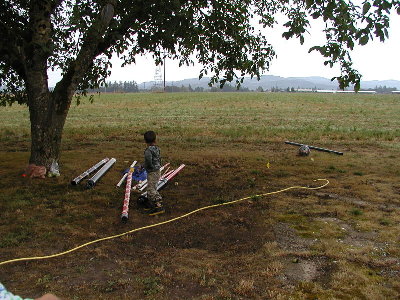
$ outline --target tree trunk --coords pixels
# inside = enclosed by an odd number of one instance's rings
[[[30,118],[31,124],[31,153],[29,163],[41,166],[45,166],[48,171],[53,161],[58,162],[60,155],[60,149],[62,133],[72,96],[68,99],[66,95],[64,100],[60,95],[49,92],[48,86],[46,70],[39,72],[28,72],[27,88],[28,90]]]
[[[27,91],[31,125],[31,154],[29,162],[49,169],[53,161],[58,162],[60,155],[60,148],[63,129],[73,95],[83,77],[90,69],[96,56],[102,53],[98,50],[99,43],[103,41],[103,36],[113,17],[115,0],[105,4],[99,15],[89,29],[82,47],[75,60],[71,62],[62,79],[56,86],[53,92],[48,90],[47,62],[52,53],[52,34],[51,13],[54,8],[54,1],[44,0],[42,1],[31,1],[31,6],[29,11],[30,19],[30,36],[24,48],[24,79]]]

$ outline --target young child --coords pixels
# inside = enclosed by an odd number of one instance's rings
[[[158,146],[156,146],[156,135],[154,131],[147,131],[144,135],[144,139],[147,145],[148,146],[144,152],[144,157],[145,159],[144,166],[147,173],[147,195],[151,208],[149,215],[155,215],[159,214],[164,213],[164,209],[162,205],[162,199],[161,195],[157,192],[157,184],[160,178],[161,159],[160,150]]]
[[[0,283],[0,300],[34,300],[30,298],[22,298],[19,296],[12,294],[11,292],[7,291],[5,287]],[[54,295],[50,294],[46,294],[39,298],[36,298],[36,300],[60,300],[59,298]]]

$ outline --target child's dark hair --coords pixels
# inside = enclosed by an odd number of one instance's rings
[[[147,144],[150,144],[155,142],[156,138],[156,133],[153,131],[148,131],[144,133],[144,139]]]

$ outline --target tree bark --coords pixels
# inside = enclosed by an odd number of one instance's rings
[[[72,98],[72,93],[65,92],[66,88],[56,92],[50,92],[48,86],[47,67],[47,62],[48,58],[51,54],[52,36],[51,13],[57,3],[55,4],[48,0],[42,1],[32,1],[29,11],[29,30],[30,36],[27,36],[25,43],[23,59],[25,68],[25,82],[27,91],[31,125],[31,152],[29,163],[44,166],[48,171],[53,161],[58,162],[60,155],[60,148],[63,129],[68,111]]]
[[[28,72],[28,90],[30,119],[31,123],[31,153],[29,162],[40,166],[45,166],[48,171],[53,161],[58,162],[60,155],[60,149],[62,134],[69,106],[71,102],[72,94],[69,99],[60,99],[62,96],[50,92],[48,88],[47,75],[44,69],[44,72]],[[62,102],[67,103],[67,105],[59,106]]]
[[[26,76],[25,80],[27,91],[31,125],[31,154],[29,162],[49,169],[53,161],[59,162],[60,154],[60,148],[63,129],[72,98],[79,84],[92,65],[94,58],[101,53],[98,47],[109,24],[114,15],[115,0],[110,0],[105,3],[99,15],[89,29],[82,46],[75,60],[71,62],[62,79],[51,93],[48,88],[47,67],[47,60],[51,53],[51,24],[50,15],[53,8],[51,1],[34,2],[30,10],[31,39],[25,48],[25,72]]]

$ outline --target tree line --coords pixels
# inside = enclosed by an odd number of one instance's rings
[[[113,93],[133,93],[143,91],[154,91],[177,92],[250,92],[254,91],[259,92],[265,92],[269,91],[274,92],[295,92],[298,90],[293,87],[282,88],[274,87],[270,89],[259,86],[257,89],[253,90],[246,87],[239,87],[239,89],[234,86],[230,84],[225,84],[222,88],[218,87],[220,86],[207,88],[201,87],[197,87],[193,88],[190,84],[188,86],[182,85],[180,86],[168,85],[164,88],[159,86],[154,85],[149,89],[140,89],[138,84],[134,81],[108,81],[105,86],[103,86],[97,89],[93,89],[89,90],[90,92]],[[363,90],[368,91],[375,91],[378,93],[390,93],[393,91],[397,91],[397,87],[377,86],[373,88],[365,89]],[[315,87],[311,90],[316,91],[318,87]]]
[[[397,88],[395,87],[387,87],[386,85],[384,86],[375,86],[375,88],[370,88],[366,90],[371,91],[376,91],[378,93],[390,93],[394,91],[397,91]]]
[[[98,92],[105,93],[109,92],[116,93],[130,93],[139,92],[138,84],[134,81],[113,81],[115,82],[107,81],[105,85],[100,87],[96,89],[90,89],[89,92]]]

